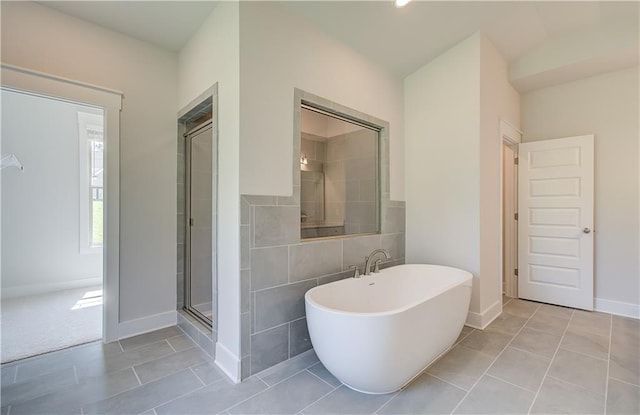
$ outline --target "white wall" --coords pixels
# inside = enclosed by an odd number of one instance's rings
[[[80,197],[78,111],[102,115],[102,111],[94,108],[2,90],[2,154],[16,154],[26,170],[8,169],[2,171],[2,259],[2,297],[29,295],[82,286],[101,284],[102,270],[102,250],[86,254],[80,254]]]
[[[404,201],[403,140],[403,91],[402,80],[383,70],[335,39],[324,33],[305,20],[277,3],[263,2],[240,2],[241,90],[241,145],[240,149],[241,165],[252,167],[241,169],[240,189],[243,194],[289,195],[292,191],[293,96],[295,87],[390,122],[390,158],[391,162],[390,183],[391,199]]]
[[[175,180],[176,164],[175,151],[177,84],[177,55],[164,50],[63,14],[41,5],[28,2],[2,2],[2,61],[11,64],[113,89],[124,91],[120,138],[121,159],[120,164],[120,322],[128,322],[139,318],[160,315],[159,321],[166,323],[175,322],[176,293],[175,280],[176,261],[175,246],[176,220],[175,210],[176,200]],[[127,325],[145,330],[146,325],[142,324]]]
[[[625,70],[617,71],[527,93],[522,96],[522,128],[524,132],[523,141],[531,141],[589,134],[595,134],[595,287],[596,307],[602,310],[637,315],[640,311],[639,216],[639,90],[639,70],[637,66]]]
[[[239,5],[235,2],[221,2],[212,12],[206,21],[179,54],[179,102],[178,109],[182,109],[214,84],[218,83],[218,171],[218,224],[217,263],[218,313],[216,318],[218,323],[218,341],[216,349],[216,362],[234,379],[240,379],[240,277],[239,156],[239,58]]]
[[[502,303],[501,278],[502,260],[501,228],[502,224],[501,168],[502,164],[502,139],[500,131],[500,119],[504,120],[515,126],[520,126],[520,96],[508,80],[508,64],[491,42],[484,36],[480,36],[481,53],[480,70],[480,175],[480,275],[482,280],[480,288],[481,309],[490,318],[491,313],[500,312]]]
[[[480,228],[479,183],[479,160],[480,46],[477,37],[471,37],[447,51],[405,79],[405,96],[406,224],[406,259],[408,263],[431,263],[458,267],[474,273],[474,294],[479,282],[480,262],[479,237]],[[479,295],[474,295],[470,309],[480,311]]]
[[[500,208],[501,204],[500,189],[501,143],[499,128],[501,118],[515,125],[519,123],[519,95],[508,83],[506,63],[495,48],[482,34],[475,34],[444,53],[405,79],[405,141],[407,220],[406,253],[407,262],[423,262],[454,266],[470,271],[475,275],[468,324],[484,326],[501,311],[500,280]]]

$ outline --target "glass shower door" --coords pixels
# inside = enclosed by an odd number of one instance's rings
[[[215,308],[213,302],[215,263],[214,245],[215,223],[215,178],[213,138],[212,125],[210,121],[197,127],[186,134],[187,149],[186,154],[187,224],[185,266],[185,309],[190,313],[207,324],[211,325]]]

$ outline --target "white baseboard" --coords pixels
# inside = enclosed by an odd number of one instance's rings
[[[218,341],[216,344],[215,364],[235,383],[241,383],[241,360],[224,346],[223,344]]]
[[[118,323],[118,339],[122,339],[149,332],[176,325],[177,323],[177,311],[171,311],[163,313]]]
[[[599,298],[595,298],[594,305],[595,310],[598,311],[638,319],[640,319],[640,304],[627,303],[604,299]]]
[[[466,320],[465,325],[478,329],[484,329],[500,315],[502,311],[502,303],[501,299],[493,304],[482,312],[480,313],[469,311]]]
[[[4,299],[44,294],[59,291],[80,288],[99,286],[103,286],[103,281],[102,277],[92,277],[90,278],[86,278],[68,281],[52,283],[34,284],[12,287],[3,288],[1,294],[1,298]]]

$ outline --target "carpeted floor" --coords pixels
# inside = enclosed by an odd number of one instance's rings
[[[40,295],[8,299],[1,302],[0,339],[0,354],[2,363],[10,362],[15,360],[96,340],[102,338],[102,287],[90,287],[81,289],[66,290]]]

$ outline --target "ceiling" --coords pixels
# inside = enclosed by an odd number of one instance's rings
[[[404,77],[476,31],[483,31],[510,63],[535,47],[551,39],[577,31],[596,31],[605,27],[630,26],[638,30],[640,10],[638,1],[615,2],[573,1],[424,1],[415,0],[402,9],[395,8],[391,0],[377,1],[283,1],[284,6],[397,75]],[[174,51],[180,50],[219,2],[212,1],[47,1],[40,3],[102,26]]]
[[[42,5],[56,9],[62,12],[96,24],[106,28],[156,45],[169,50],[177,52],[183,47],[207,18],[219,1],[166,1],[150,0],[128,1],[106,1],[82,0],[80,1],[36,1]]]

